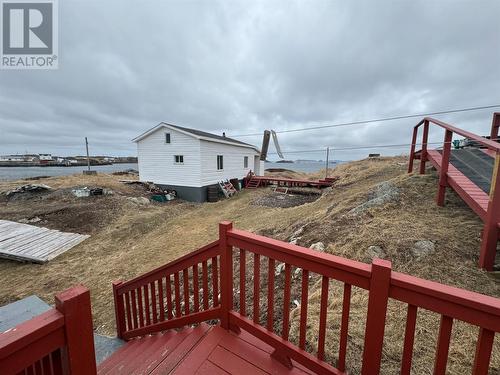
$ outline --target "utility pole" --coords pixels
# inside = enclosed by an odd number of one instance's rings
[[[89,155],[88,142],[87,137],[85,137],[86,148],[87,158],[88,171],[90,171],[90,159]]]
[[[328,174],[329,162],[329,147],[327,147],[326,152],[326,167],[325,178],[328,178]]]

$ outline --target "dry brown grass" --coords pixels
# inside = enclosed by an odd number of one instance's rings
[[[382,158],[343,164],[330,173],[341,178],[336,186],[314,202],[291,208],[262,207],[249,204],[259,196],[269,194],[266,189],[244,191],[235,198],[215,203],[197,204],[174,202],[162,205],[136,206],[125,200],[122,196],[135,193],[118,183],[119,176],[99,176],[94,185],[103,186],[104,182],[121,193],[112,197],[102,197],[99,206],[110,200],[118,209],[93,232],[90,239],[43,266],[0,261],[0,305],[35,293],[51,304],[54,293],[77,283],[87,284],[91,291],[95,328],[99,333],[112,334],[114,330],[114,315],[111,286],[113,280],[130,278],[150,270],[201,246],[217,237],[217,224],[222,220],[232,220],[236,227],[287,241],[300,226],[305,228],[298,244],[306,246],[318,241],[324,242],[329,253],[367,262],[372,261],[366,249],[372,244],[382,247],[393,265],[394,270],[468,289],[500,298],[500,282],[477,268],[481,222],[454,193],[448,192],[446,208],[439,208],[435,206],[436,177],[433,173],[423,176],[405,174],[405,158]],[[439,317],[423,311],[419,313],[414,356],[414,374],[431,374]],[[397,373],[401,356],[406,307],[396,303],[390,303],[383,357],[383,374]],[[477,329],[458,322],[454,324],[448,371],[452,374],[470,373]],[[358,373],[362,350],[367,297],[366,292],[353,289],[348,350],[348,361],[351,373]],[[326,357],[334,363],[337,355],[342,286],[332,280],[331,285]],[[347,214],[352,208],[366,201],[370,192],[378,183],[389,180],[400,189],[400,200],[373,208],[355,217]],[[320,284],[318,275],[311,275],[307,343],[309,349],[314,352],[317,338]],[[437,246],[433,255],[418,259],[410,251],[414,242],[422,239],[434,241]],[[77,176],[70,178],[56,178],[41,182],[59,188],[91,184],[89,177]],[[496,343],[493,354],[491,373],[500,373],[500,346]],[[6,218],[6,213],[27,204],[21,201],[16,207],[9,203],[0,203],[0,218]],[[298,308],[292,312],[291,338],[297,341],[298,321]],[[39,208],[40,202],[32,201],[30,209]],[[300,288],[295,286],[295,298],[300,297]],[[323,177],[323,171],[309,177]],[[68,201],[68,208],[77,203]],[[293,282],[300,283],[300,277]]]

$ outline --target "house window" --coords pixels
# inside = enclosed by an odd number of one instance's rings
[[[244,167],[245,169],[248,168],[248,156],[244,156]]]
[[[170,144],[171,142],[171,140],[170,133],[165,133],[165,143]]]
[[[182,164],[184,163],[183,156],[184,155],[174,155],[175,164]]]
[[[217,170],[223,170],[223,155],[217,155]]]

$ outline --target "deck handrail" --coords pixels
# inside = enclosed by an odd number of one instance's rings
[[[145,275],[143,279],[142,288],[155,278],[174,271],[174,285],[172,289],[177,289],[173,298],[171,292],[156,294],[156,309],[160,308],[160,299],[164,309],[173,308],[171,298],[179,302],[182,297],[190,307],[174,319],[153,323],[121,334],[127,338],[212,319],[220,320],[222,328],[236,330],[243,329],[275,348],[273,356],[289,366],[293,360],[320,374],[345,374],[346,364],[351,294],[352,286],[369,291],[362,365],[362,374],[380,374],[380,369],[388,300],[395,300],[408,305],[401,370],[401,374],[409,374],[411,368],[417,313],[420,308],[441,315],[441,324],[436,348],[435,373],[444,373],[446,368],[451,331],[455,319],[480,328],[473,368],[475,375],[484,375],[488,373],[494,335],[500,331],[500,299],[495,298],[392,271],[391,262],[374,259],[371,265],[316,251],[233,228],[231,222],[222,222],[219,226],[219,240],[178,260]],[[330,279],[343,283],[342,307],[338,357],[335,365],[325,362],[325,343]],[[193,302],[197,297],[208,298],[206,293],[197,288],[197,263],[213,259],[215,254],[220,268],[220,298],[214,306],[206,311],[197,311],[193,307]],[[306,347],[309,277],[315,273],[321,281],[320,311],[316,353],[311,353]],[[295,281],[300,283],[300,310],[298,346],[289,338],[291,296],[291,286]],[[284,312],[279,333],[275,326],[275,293],[283,293],[283,306],[277,307]],[[282,288],[276,289],[275,267],[283,262],[284,284]],[[126,283],[127,291],[121,290],[118,295],[130,294],[140,281],[141,277]],[[267,288],[262,291],[261,283],[266,274],[262,272],[262,265],[266,265],[267,258]],[[186,282],[187,270],[192,270],[192,283]],[[266,310],[261,309],[262,298],[267,300]],[[248,284],[250,271],[253,286]],[[203,273],[207,276],[208,272],[205,264]],[[252,305],[251,312],[247,307],[247,303]],[[217,273],[214,285],[219,281]],[[253,288],[253,294],[246,293]],[[117,305],[123,304],[123,297]],[[181,275],[185,284],[180,283]],[[208,278],[203,282],[208,286]],[[239,279],[239,287],[234,286]],[[253,264],[253,270],[247,270]]]
[[[53,375],[65,373],[75,375],[89,375],[96,374],[96,367],[89,290],[82,286],[77,286],[56,295],[56,309],[51,309],[0,334],[0,368],[2,374],[30,373],[35,374]]]
[[[126,282],[118,281],[113,282],[113,288],[115,304],[115,316],[117,327],[117,336],[126,340],[147,334],[174,328],[180,328],[187,325],[213,319],[218,319],[220,315],[219,290],[219,274],[218,267],[220,255],[219,239],[211,243],[151,271]],[[174,283],[170,285],[172,275]],[[164,300],[163,295],[169,296]],[[199,298],[200,291],[203,296]],[[201,288],[199,283],[201,278]]]
[[[125,292],[134,289],[140,285],[145,285],[143,284],[157,279],[161,275],[169,272],[172,273],[183,270],[187,267],[192,266],[193,259],[199,256],[206,256],[207,251],[213,250],[211,251],[217,254],[219,241],[218,239],[200,248],[172,261],[145,274],[136,277],[130,280],[121,283],[119,290],[121,292]]]
[[[487,148],[496,152],[500,152],[500,143],[490,139],[488,139],[473,133],[465,130],[431,117],[426,117],[416,124],[414,128],[417,128],[424,124],[426,121],[436,125],[452,132],[473,140],[481,144]]]

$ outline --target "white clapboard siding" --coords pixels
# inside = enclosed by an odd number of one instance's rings
[[[171,129],[164,128],[160,128],[137,142],[138,148],[138,155],[139,177],[141,181],[150,181],[157,184],[174,185],[193,187],[201,187],[200,150],[200,140],[196,138]],[[183,155],[184,159],[184,164],[175,164],[174,155]],[[165,138],[165,133],[171,133],[171,143],[167,144]]]
[[[20,261],[28,261],[38,263],[45,263],[75,246],[89,237],[88,235],[83,235],[75,233],[68,233],[10,221],[0,220],[0,258],[3,258]]]
[[[258,153],[252,148],[238,146],[203,140],[201,142],[201,182],[202,186],[214,184],[221,180],[237,178],[241,179],[246,176],[249,171],[254,169],[254,156]],[[223,155],[223,170],[217,170],[217,155]],[[244,157],[248,156],[248,167],[244,169]]]

